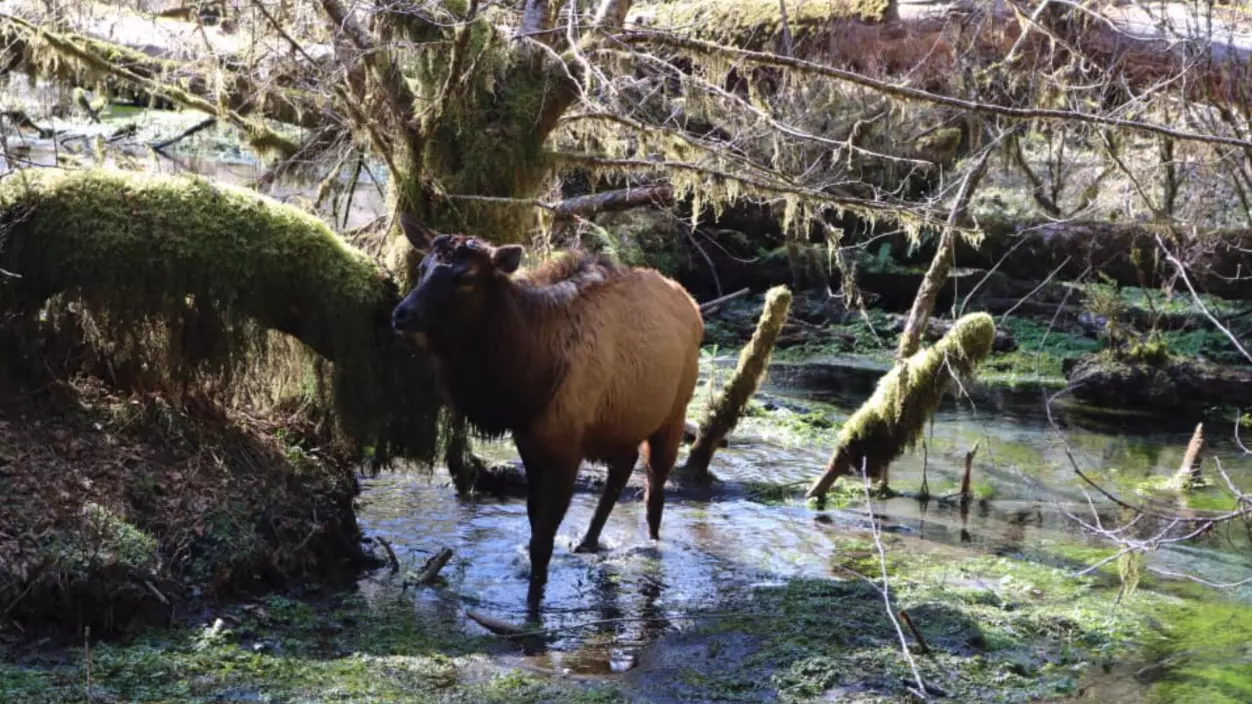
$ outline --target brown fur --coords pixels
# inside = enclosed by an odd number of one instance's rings
[[[572,253],[511,277],[494,268],[495,249],[472,239],[443,240],[442,253],[470,241],[473,250],[474,294],[482,301],[449,329],[427,336],[424,343],[433,352],[449,403],[480,431],[495,436],[511,431],[527,471],[532,563],[531,606],[537,608],[556,532],[569,506],[578,467],[583,459],[608,463],[610,474],[597,510],[579,550],[595,550],[600,532],[642,449],[648,462],[647,511],[650,536],[658,539],[663,502],[663,486],[674,464],[685,426],[686,409],[695,388],[703,323],[697,304],[681,286],[651,269],[619,266],[610,260],[588,253]]]

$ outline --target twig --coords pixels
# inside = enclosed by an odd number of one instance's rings
[[[701,314],[708,314],[717,307],[725,303],[743,296],[750,292],[750,288],[744,288],[734,292],[714,299],[699,305]]]
[[[176,143],[210,127],[217,122],[217,117],[210,117],[188,128],[176,136],[154,143],[150,145],[153,150],[158,152]]]
[[[400,567],[400,564],[392,548],[387,540],[380,536],[376,536],[375,539],[384,549],[388,556],[388,562],[391,568],[391,572],[394,573],[398,571]]]
[[[883,598],[887,614],[896,630],[904,656],[914,676],[917,686],[914,694],[923,700],[927,699],[926,692],[927,690],[907,645],[907,641],[891,603],[889,592],[889,580],[885,549],[882,543],[880,528],[873,514],[872,505],[871,487],[867,469],[867,458],[863,457],[861,470],[866,507],[866,512],[869,519],[871,531],[879,557],[882,580],[882,586],[880,592]]]
[[[919,630],[915,625],[906,610],[900,608],[898,615],[911,632],[917,642],[920,652],[925,655],[929,655],[931,652],[924,638]]]
[[[1002,326],[1009,315],[1027,300],[1050,282],[1063,268],[1069,261],[1071,257],[1067,255],[1060,265],[1057,267],[1041,282],[1037,286],[1024,296],[1012,307],[1001,316],[998,326]]]
[[[1168,259],[1175,267],[1191,294],[1195,303],[1214,326],[1225,335],[1248,361],[1252,363],[1252,355],[1242,345],[1237,337],[1226,327],[1222,325],[1204,304],[1192,284],[1182,263],[1165,245],[1159,234],[1155,236],[1157,243]]]
[[[143,585],[164,605],[169,606],[170,603],[168,598],[149,580],[144,580]]]

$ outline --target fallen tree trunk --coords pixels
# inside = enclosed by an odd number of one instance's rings
[[[1069,59],[1068,52],[1056,52],[1056,37],[1035,27],[1024,37],[1013,7],[1003,4],[989,12],[966,2],[900,6],[899,19],[885,21],[888,1],[847,0],[802,3],[789,13],[790,48],[784,35],[779,3],[773,0],[721,3],[676,1],[635,6],[627,24],[662,30],[677,28],[693,38],[756,51],[780,54],[876,76],[909,76],[914,87],[955,96],[963,93],[970,63],[992,66],[1003,62],[1012,49],[1016,49],[1014,70],[1024,75],[1058,69]],[[1249,80],[1248,51],[1228,34],[1220,17],[1208,29],[1199,26],[1172,28],[1167,36],[1146,33],[1136,37],[1126,29],[1136,21],[1124,9],[1109,7],[1092,19],[1084,14],[1062,15],[1057,27],[1087,63],[1122,78],[1129,89],[1136,92],[1186,73],[1184,91],[1189,100],[1219,104],[1238,103]],[[1213,53],[1210,62],[1176,49],[1183,39],[1190,48],[1200,42]],[[1142,24],[1150,33],[1166,31],[1150,23]]]
[[[267,331],[284,332],[333,364],[330,399],[341,430],[359,449],[381,462],[398,455],[429,463],[434,461],[439,403],[428,362],[390,331],[390,313],[400,298],[394,282],[369,257],[349,246],[315,216],[246,190],[190,176],[169,177],[107,170],[25,169],[0,182],[0,269],[12,273],[0,280],[0,314],[37,322],[41,310],[54,295],[78,302],[100,330],[110,354],[130,354],[166,365],[172,386],[206,378],[230,388],[232,371],[254,363],[267,344]]]
[[[1156,287],[1173,279],[1177,271],[1166,260],[1154,238],[1162,229],[1146,224],[1081,221],[1065,223],[1037,222],[1012,222],[980,219],[980,226],[986,234],[978,246],[958,237],[955,254],[956,266],[989,269],[999,264],[997,271],[1009,277],[1040,280],[1056,268],[1058,280],[1072,280],[1098,271],[1121,285]],[[1252,301],[1252,229],[1212,229],[1181,233],[1172,247],[1188,267],[1188,276],[1199,291],[1229,299]],[[935,244],[920,246],[909,260],[927,260],[933,257]]]

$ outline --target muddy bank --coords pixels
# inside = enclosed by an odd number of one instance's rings
[[[0,376],[0,550],[0,630],[10,637],[79,632],[88,627],[101,636],[165,623],[201,602],[281,587],[308,579],[349,579],[361,565],[373,564],[361,550],[360,535],[352,503],[359,489],[347,465],[318,453],[311,426],[257,419],[205,405],[176,408],[158,396],[119,394],[89,380],[34,389]]]
[[[1218,406],[1245,406],[1252,398],[1252,368],[1225,367],[1201,361],[1169,360],[1159,364],[1137,363],[1106,354],[1101,354],[1074,361],[1067,370],[1069,390],[1078,399],[1086,403],[1106,407],[1159,411],[1164,412],[1191,407]]]

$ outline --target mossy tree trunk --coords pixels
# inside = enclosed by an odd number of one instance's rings
[[[863,468],[868,476],[886,483],[888,466],[916,439],[937,408],[952,376],[950,369],[961,375],[972,374],[976,366],[991,353],[995,338],[995,323],[985,314],[966,316],[955,322],[947,334],[929,350],[918,352],[923,334],[927,328],[935,302],[951,271],[957,235],[955,228],[962,218],[971,197],[985,173],[991,152],[984,150],[960,187],[934,257],[919,289],[899,341],[895,367],[880,380],[876,391],[844,425],[825,471],[809,488],[807,497],[822,497],[839,476],[857,473]]]
[[[397,455],[429,464],[435,456],[435,422],[440,407],[428,361],[410,351],[390,329],[390,312],[400,298],[394,282],[368,256],[349,247],[319,219],[300,210],[245,190],[189,176],[157,176],[106,170],[72,171],[33,169],[17,172],[0,184],[0,268],[18,276],[0,284],[0,312],[33,315],[54,295],[80,302],[114,348],[152,357],[176,355],[168,364],[171,377],[216,376],[246,364],[266,346],[265,330],[284,332],[333,364],[331,398],[340,429],[361,453],[383,462]]]
[[[709,404],[681,474],[695,481],[706,482],[712,478],[708,469],[712,456],[727,435],[734,429],[749,401],[764,377],[775,343],[789,312],[792,296],[787,287],[777,286],[767,292],[764,307],[752,338],[741,351],[736,369],[729,382]]]

